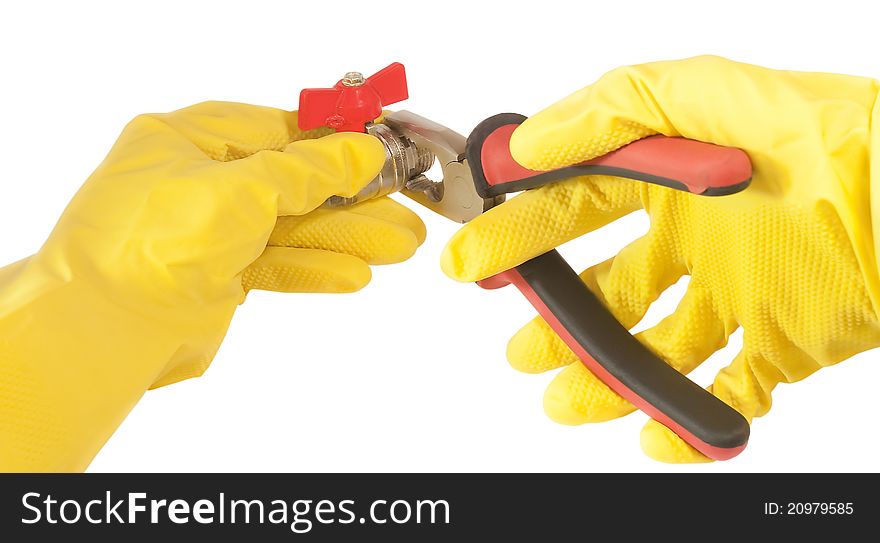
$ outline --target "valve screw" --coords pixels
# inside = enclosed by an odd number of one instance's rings
[[[365,79],[362,73],[354,71],[345,74],[341,81],[342,85],[349,87],[355,87],[364,85]]]

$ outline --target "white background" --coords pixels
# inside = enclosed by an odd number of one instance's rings
[[[407,65],[412,98],[403,106],[466,134],[481,119],[503,110],[530,114],[590,82],[617,65],[711,53],[772,67],[880,76],[879,10],[869,2],[610,2],[592,5],[582,2],[371,1],[273,2],[206,2],[17,2],[4,5],[0,18],[0,146],[4,162],[0,175],[0,262],[12,262],[37,250],[72,195],[108,150],[126,121],[139,113],[168,111],[208,99],[239,101],[293,109],[302,86],[330,86],[347,70],[375,71],[396,60]],[[643,414],[600,425],[564,427],[547,420],[541,408],[543,389],[553,375],[529,376],[510,370],[503,355],[507,338],[533,315],[527,303],[513,290],[489,292],[448,280],[437,266],[441,249],[457,226],[421,209],[429,228],[428,240],[411,262],[375,269],[373,283],[354,295],[286,295],[254,292],[237,313],[223,347],[206,376],[148,393],[92,464],[91,471],[799,471],[878,470],[876,385],[880,374],[877,352],[865,353],[797,384],[778,387],[770,415],[755,422],[750,447],[735,461],[697,466],[666,466],[643,457],[638,444]],[[578,269],[608,257],[646,230],[646,217],[636,214],[564,249]],[[693,375],[705,385],[740,347],[740,334]],[[639,328],[657,321],[673,309],[684,284],[665,293]]]

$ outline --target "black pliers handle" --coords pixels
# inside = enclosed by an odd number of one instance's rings
[[[611,388],[650,416],[668,427],[704,455],[717,460],[733,458],[745,448],[749,435],[749,424],[741,414],[671,367],[629,333],[589,289],[555,249],[509,270],[480,282],[485,289],[513,284],[525,295],[546,321],[589,369]],[[752,172],[749,157],[741,150],[680,138],[654,136],[639,140],[601,157],[579,164],[551,171],[528,170],[517,163],[510,154],[510,137],[526,117],[514,114],[501,114],[487,119],[476,127],[467,141],[466,156],[477,191],[484,198],[535,188],[557,181],[584,175],[609,175],[653,183],[704,196],[720,196],[739,192],[749,185]]]

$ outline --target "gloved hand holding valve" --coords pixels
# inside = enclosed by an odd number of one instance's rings
[[[0,401],[0,469],[20,471],[82,471],[146,390],[203,374],[217,351],[236,308],[252,288],[282,292],[355,292],[371,279],[370,265],[400,262],[410,257],[425,238],[425,226],[412,211],[388,198],[377,198],[354,208],[320,209],[321,204],[332,196],[352,197],[383,168],[384,150],[377,140],[365,134],[331,134],[332,130],[299,131],[296,112],[232,103],[208,102],[168,114],[139,116],[128,124],[112,150],[70,203],[44,246],[34,256],[0,270],[0,392],[15,401]]]

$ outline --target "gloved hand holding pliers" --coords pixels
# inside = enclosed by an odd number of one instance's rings
[[[519,164],[539,170],[551,170],[598,157],[629,143],[658,133],[743,149],[754,167],[748,189],[722,197],[705,197],[652,184],[605,176],[585,176],[528,191],[474,220],[455,235],[443,253],[442,266],[447,275],[462,281],[482,280],[528,261],[563,243],[640,208],[650,216],[650,230],[611,259],[582,272],[581,280],[626,330],[636,325],[660,294],[685,274],[691,278],[678,309],[655,326],[636,335],[641,344],[675,370],[687,374],[722,346],[738,327],[744,328],[743,349],[717,376],[708,390],[749,421],[768,412],[773,388],[779,383],[796,381],[880,343],[877,229],[871,217],[879,204],[880,170],[871,167],[880,147],[877,80],[839,75],[776,71],[710,57],[621,68],[527,120],[511,134],[510,150]],[[625,415],[639,406],[664,424],[651,420],[642,431],[641,446],[650,457],[669,462],[698,462],[729,457],[740,450],[748,431],[718,409],[711,418],[695,404],[697,396],[666,375],[631,375],[645,370],[645,365],[621,368],[637,390],[624,386],[602,366],[649,361],[599,314],[582,314],[588,334],[586,354],[552,318],[536,318],[513,337],[506,350],[510,363],[519,370],[536,373],[563,368],[545,392],[544,407],[550,418],[565,424],[600,422]]]

